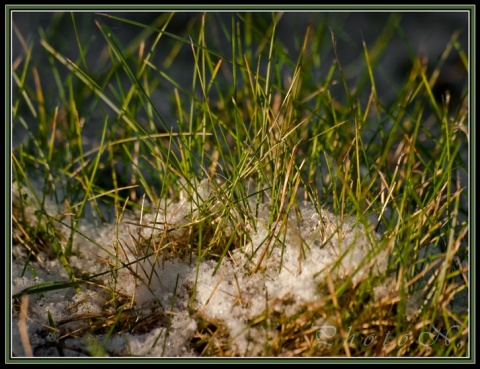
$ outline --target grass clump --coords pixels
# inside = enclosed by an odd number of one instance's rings
[[[41,308],[31,313],[32,324],[43,324],[60,335],[51,343],[38,344],[34,355],[131,356],[468,356],[468,197],[464,179],[468,174],[466,151],[469,141],[466,78],[455,106],[448,92],[438,99],[435,88],[448,59],[455,56],[466,70],[469,62],[454,33],[437,61],[431,65],[411,50],[400,25],[402,14],[392,14],[381,35],[364,47],[354,82],[339,53],[337,33],[328,28],[329,17],[305,27],[305,33],[294,39],[294,53],[277,34],[290,18],[288,13],[191,14],[159,13],[148,23],[118,14],[58,13],[49,29],[39,29],[39,51],[46,63],[41,70],[32,56],[35,47],[14,24],[15,38],[24,50],[12,66],[14,89],[12,102],[13,134],[24,132],[25,138],[13,148],[13,263],[22,267],[14,273],[13,311],[16,320],[21,296],[30,296],[31,310],[39,300],[62,295],[72,299],[67,312],[44,316]],[[390,101],[381,97],[377,70],[392,38],[405,38],[411,70]],[[61,27],[71,27],[76,47],[63,50],[58,35]],[[77,22],[93,22],[99,39],[91,40]],[[148,343],[136,350],[135,335],[148,334]],[[449,343],[439,340],[436,332],[448,332]],[[289,284],[294,279],[306,278],[304,282]],[[34,284],[27,278],[38,274]]]

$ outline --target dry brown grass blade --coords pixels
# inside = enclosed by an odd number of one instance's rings
[[[25,356],[29,357],[33,357],[33,353],[28,334],[27,319],[27,314],[29,299],[29,295],[22,296],[20,309],[19,322],[18,324],[19,326],[20,335],[25,354]]]

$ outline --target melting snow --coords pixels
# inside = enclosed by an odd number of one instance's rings
[[[273,236],[269,228],[269,209],[266,203],[259,206],[257,229],[250,232],[250,241],[244,249],[235,249],[226,256],[217,270],[217,262],[211,259],[198,262],[195,254],[192,260],[168,259],[159,252],[145,258],[138,238],[161,237],[166,233],[159,225],[155,228],[142,226],[147,224],[168,225],[172,230],[169,237],[181,237],[188,229],[184,226],[211,192],[205,185],[199,187],[199,196],[191,201],[185,200],[170,204],[156,214],[146,214],[126,217],[118,224],[110,225],[97,229],[83,219],[78,229],[83,236],[76,236],[70,266],[87,276],[96,275],[95,282],[110,289],[101,288],[92,284],[80,285],[79,291],[69,288],[29,294],[28,334],[35,356],[59,356],[55,343],[59,336],[49,329],[49,315],[62,334],[69,333],[62,353],[67,356],[88,356],[95,345],[104,347],[108,355],[159,356],[197,356],[189,345],[198,327],[195,317],[199,316],[208,321],[221,322],[228,331],[232,347],[242,355],[250,356],[261,355],[264,342],[275,337],[276,332],[254,327],[248,321],[263,314],[266,308],[289,315],[293,314],[307,304],[318,302],[328,292],[317,288],[327,277],[335,280],[350,277],[354,286],[370,274],[382,273],[386,269],[387,255],[375,251],[377,235],[353,219],[340,219],[324,209],[317,211],[312,204],[303,203],[300,216],[291,210],[284,232],[278,226]],[[68,282],[68,277],[64,268],[56,258],[40,255],[24,270],[26,255],[23,247],[13,244],[12,293],[16,294],[29,287],[48,282]],[[88,321],[81,316],[100,316],[104,307],[112,297],[112,291],[124,295],[124,308],[137,316],[138,328],[135,332],[97,335],[92,337],[88,329]],[[14,308],[13,317],[12,351],[17,357],[25,354],[18,327],[18,308]],[[34,207],[27,209],[26,217],[33,225],[36,221]],[[61,210],[49,203],[46,208],[49,215],[56,216]],[[67,226],[59,226],[58,230],[67,240],[70,231]],[[13,196],[19,196],[18,189],[14,187]],[[119,313],[112,310],[112,319]],[[141,321],[150,322],[142,327]]]

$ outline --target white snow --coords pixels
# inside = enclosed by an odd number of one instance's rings
[[[157,213],[125,216],[119,223],[95,229],[93,225],[83,222],[79,230],[95,244],[80,236],[75,237],[74,250],[79,250],[70,260],[71,267],[77,272],[92,276],[103,272],[89,284],[81,285],[77,292],[72,288],[29,294],[28,324],[28,336],[36,356],[60,356],[54,342],[60,335],[48,328],[50,315],[62,334],[76,332],[65,340],[65,356],[89,356],[96,345],[103,347],[109,356],[197,356],[189,345],[198,328],[198,316],[207,321],[221,322],[228,331],[232,348],[245,357],[261,355],[265,342],[276,337],[277,331],[252,326],[248,322],[264,313],[266,308],[290,315],[307,305],[320,301],[328,292],[318,289],[326,279],[339,280],[351,279],[352,285],[359,283],[370,274],[378,274],[385,271],[388,258],[386,252],[376,249],[378,236],[370,228],[351,219],[340,219],[323,208],[319,214],[312,204],[304,203],[300,209],[301,216],[291,210],[285,227],[278,226],[273,237],[269,225],[269,210],[267,204],[260,204],[257,230],[250,232],[250,243],[243,249],[232,250],[215,273],[217,262],[213,260],[197,261],[197,254],[190,261],[166,257],[158,246],[168,244],[169,240],[182,237],[189,231],[187,225],[202,203],[213,193],[204,181],[199,187],[199,196],[192,201],[184,199],[176,203],[169,203]],[[68,282],[68,277],[59,261],[43,256],[31,261],[23,274],[26,256],[19,245],[13,245],[12,293],[15,294],[44,282]],[[148,325],[149,330],[128,333],[98,334],[93,340],[88,328],[88,320],[79,318],[90,315],[101,315],[106,305],[116,317],[122,309],[130,309],[140,327],[142,321],[158,317],[158,322]],[[24,352],[18,328],[19,319],[18,308],[14,306],[12,321],[12,353],[17,356],[23,356]],[[150,238],[157,243],[157,252],[145,258],[145,244],[138,241]],[[122,294],[122,307],[108,302],[118,293]],[[49,203],[46,209],[52,217],[62,210]],[[28,221],[35,223],[34,204],[28,211]],[[59,226],[58,230],[65,236],[70,235],[68,227]],[[163,229],[167,226],[173,230],[166,239]],[[18,189],[14,186],[14,197],[18,195]]]

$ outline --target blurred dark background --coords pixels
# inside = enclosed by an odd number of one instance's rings
[[[379,98],[386,104],[393,100],[410,72],[414,55],[421,57],[427,65],[435,65],[454,34],[458,32],[458,43],[463,50],[468,51],[469,29],[469,13],[465,11],[412,11],[400,12],[378,11],[337,12],[331,11],[293,11],[283,13],[277,28],[277,38],[280,50],[289,54],[292,60],[296,60],[308,25],[312,28],[314,37],[318,37],[325,55],[319,56],[322,60],[316,76],[311,77],[321,79],[326,75],[334,57],[331,34],[335,36],[337,53],[347,80],[355,84],[359,71],[365,69],[365,60],[362,42],[374,53],[376,45],[381,45],[383,36],[389,40],[377,62],[375,74]],[[48,83],[54,79],[50,70],[51,58],[39,43],[40,32],[44,32],[46,39],[58,52],[77,62],[80,56],[72,16],[74,17],[80,41],[87,51],[86,60],[90,71],[100,73],[107,65],[109,55],[104,38],[95,22],[108,25],[117,38],[126,45],[141,34],[142,28],[105,17],[95,12],[13,11],[11,15],[12,24],[11,45],[13,66],[25,58],[24,41],[32,50],[32,62],[38,68],[43,88],[48,92]],[[457,53],[453,50],[442,68],[433,92],[440,100],[447,90],[451,95],[451,105],[459,104],[466,92],[467,73],[463,67]],[[244,27],[244,13],[209,12],[209,44],[216,44],[214,48],[227,57],[231,57],[231,47],[221,28],[231,29],[232,17],[234,13],[240,27]],[[164,71],[181,85],[191,86],[193,67],[192,51],[189,45],[183,45],[173,63]],[[188,39],[193,24],[200,13],[184,11],[175,14],[168,26],[167,31]],[[107,12],[112,15],[160,28],[158,21],[162,12]],[[271,12],[255,12],[252,19],[257,32],[267,28],[273,18]],[[160,62],[165,61],[170,52],[168,43],[174,44],[174,39],[162,40],[164,44],[156,56]],[[161,102],[165,100],[160,95],[152,101],[159,101],[158,109],[168,122],[172,109]],[[14,127],[12,140],[14,146],[25,139],[25,130],[20,127]],[[59,71],[68,76],[68,71],[63,67],[58,67]],[[16,93],[16,84],[12,82],[12,89]]]

